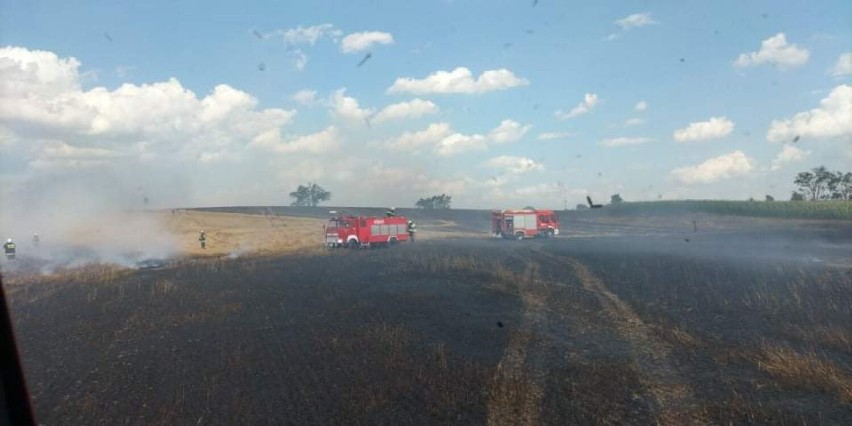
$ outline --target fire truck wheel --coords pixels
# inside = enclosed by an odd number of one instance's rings
[[[388,242],[389,245],[392,246],[396,245],[398,241],[396,238],[390,238]]]
[[[523,232],[517,232],[516,235],[515,234],[517,240],[523,240],[524,236]]]
[[[348,242],[348,247],[352,249],[354,249],[358,248],[360,244],[355,240],[353,239]]]

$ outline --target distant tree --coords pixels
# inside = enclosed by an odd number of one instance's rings
[[[623,200],[620,195],[621,194],[613,194],[611,197],[611,204],[619,204],[623,202]]]
[[[315,183],[309,183],[306,185],[299,185],[295,191],[289,193],[289,196],[295,200],[290,205],[297,206],[306,206],[315,207],[321,202],[329,200],[331,197],[331,193]]]
[[[772,195],[768,194],[765,195],[765,200],[766,202],[770,202],[775,201],[774,197]]]
[[[585,204],[577,204],[576,206],[576,210],[584,210],[590,208]]]
[[[793,181],[798,187],[798,192],[802,194],[804,198],[811,200],[834,199],[852,199],[852,173],[844,173],[840,171],[832,172],[828,170],[825,166],[820,166],[809,171],[799,173]]]
[[[805,199],[804,195],[802,193],[793,191],[791,195],[791,201],[804,201]]]
[[[799,192],[805,198],[812,200],[820,199],[823,189],[815,174],[811,172],[801,172],[795,177],[794,183],[798,186]]]
[[[827,198],[838,200],[847,200],[852,199],[852,173],[844,173],[840,171],[833,172],[835,173],[830,173],[830,176],[827,180],[827,189],[830,194]]]
[[[450,209],[452,198],[451,196],[444,194],[439,195],[435,195],[427,198],[422,198],[418,200],[415,204],[416,208],[427,209]]]
[[[529,205],[524,207],[524,210],[535,210],[535,207],[531,206],[530,207]]]
[[[837,186],[837,192],[840,196],[838,198],[846,200],[852,200],[852,172],[848,172],[839,177],[839,182]],[[838,175],[841,173],[837,171]]]
[[[824,189],[821,199],[835,199],[837,187],[842,179],[843,174],[840,172],[832,172],[828,170],[823,166],[821,166],[813,170],[819,182],[820,182]]]
[[[753,197],[749,197],[748,201],[750,202],[754,202],[755,201]]]

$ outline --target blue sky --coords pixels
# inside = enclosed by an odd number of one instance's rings
[[[422,196],[445,192],[453,194],[457,206],[491,208],[522,206],[560,207],[582,202],[587,193],[603,201],[616,192],[628,200],[707,198],[788,197],[794,173],[823,164],[833,169],[852,170],[852,4],[845,1],[805,2],[637,2],[460,1],[252,2],[224,6],[213,2],[60,2],[4,1],[0,16],[4,88],[0,119],[1,179],[12,187],[34,184],[48,192],[88,188],[134,204],[143,192],[157,205],[280,204],[297,184],[314,180],[334,193],[332,204],[408,206]]]

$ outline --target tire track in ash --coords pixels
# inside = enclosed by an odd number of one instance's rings
[[[536,425],[540,423],[539,418],[545,378],[544,371],[538,369],[528,360],[538,352],[537,335],[546,324],[547,297],[542,286],[537,283],[537,264],[528,264],[525,274],[513,283],[520,295],[523,309],[522,322],[518,331],[512,331],[505,351],[497,366],[487,391],[488,396],[486,418],[488,425]]]
[[[584,288],[592,292],[597,298],[618,334],[629,343],[634,358],[640,369],[640,376],[648,391],[655,400],[659,423],[668,425],[697,424],[701,423],[701,418],[693,413],[695,400],[690,383],[668,360],[673,349],[670,344],[657,337],[651,327],[645,324],[630,306],[607,288],[605,284],[578,260],[564,256],[564,260],[573,269],[575,274],[580,280]]]

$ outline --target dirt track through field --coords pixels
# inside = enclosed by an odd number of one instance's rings
[[[513,284],[521,299],[523,307],[523,321],[511,337],[492,379],[489,394],[487,420],[489,425],[531,425],[540,423],[542,397],[547,372],[540,368],[542,361],[559,359],[559,347],[541,340],[551,327],[565,328],[571,316],[571,307],[550,300],[555,300],[552,286],[569,285],[570,278],[576,278],[581,286],[596,298],[602,307],[610,328],[629,345],[643,384],[652,398],[658,423],[663,425],[700,424],[700,418],[692,413],[695,402],[690,382],[668,361],[673,348],[657,336],[641,319],[630,306],[609,290],[604,283],[579,261],[570,257],[557,256],[540,249],[535,250],[540,260],[548,259],[541,263],[527,259],[517,259],[527,263],[526,270]],[[553,280],[561,275],[561,279]]]
[[[540,284],[536,279],[536,267],[530,264],[524,276],[514,283],[520,293],[523,309],[523,321],[518,331],[513,332],[503,355],[497,366],[488,391],[487,420],[488,425],[540,425],[539,417],[543,392],[544,372],[536,368],[528,359],[530,354],[543,351],[536,343],[536,333],[542,330],[546,319],[545,314],[547,310],[547,298],[542,294]]]
[[[668,425],[695,424],[700,421],[698,416],[692,415],[691,410],[695,404],[691,384],[671,363],[669,359],[672,346],[654,335],[654,331],[643,322],[633,309],[616,295],[607,289],[606,285],[578,260],[567,257],[563,259],[571,266],[584,287],[597,297],[618,334],[629,343],[635,360],[640,368],[643,383],[655,400],[658,419],[659,423]]]

